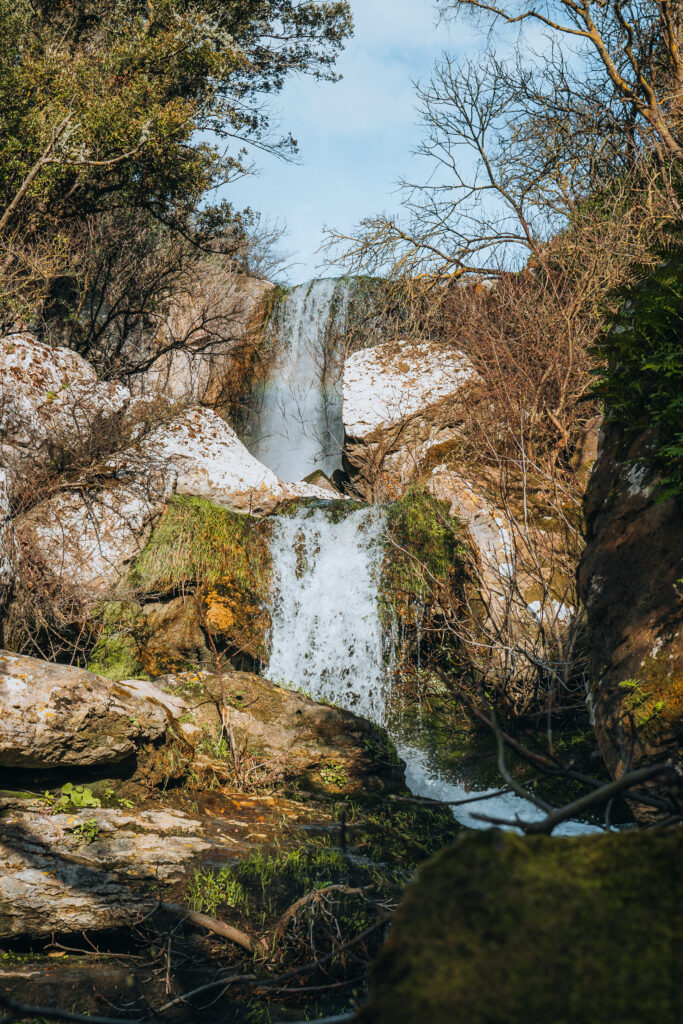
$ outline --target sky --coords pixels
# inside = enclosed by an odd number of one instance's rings
[[[341,83],[319,83],[301,76],[289,82],[272,107],[281,118],[282,128],[290,131],[301,147],[298,164],[288,164],[262,153],[254,154],[262,173],[231,184],[225,194],[237,208],[250,206],[288,228],[281,247],[291,254],[291,266],[283,277],[295,284],[320,274],[339,273],[323,269],[320,248],[325,224],[349,232],[364,216],[397,209],[396,182],[402,176],[425,175],[420,158],[410,155],[419,142],[413,81],[428,78],[433,64],[445,48],[452,52],[472,44],[469,30],[464,26],[437,25],[432,0],[351,0],[356,31],[339,59],[337,69],[343,76]]]

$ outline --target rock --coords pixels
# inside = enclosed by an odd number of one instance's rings
[[[161,350],[179,338],[190,338],[189,343],[155,357],[154,349],[149,352],[152,363],[149,369],[137,376],[133,385],[136,394],[162,393],[176,400],[221,409],[232,398],[235,388],[234,375],[245,376],[245,353],[243,344],[251,329],[262,317],[267,297],[275,286],[271,282],[236,274],[226,282],[223,267],[213,274],[209,265],[195,294],[182,293],[175,298],[168,321],[153,343]],[[197,328],[208,311],[218,334],[221,329],[221,321],[229,321],[228,338],[208,341],[205,331],[198,333]],[[254,346],[250,343],[247,355],[253,354]]]
[[[29,441],[40,428],[40,417],[58,397],[60,392],[73,385],[94,385],[97,381],[95,369],[73,350],[62,347],[53,348],[40,342],[33,336],[27,333],[6,336],[0,339],[0,400],[2,404],[2,432],[5,436],[12,435],[23,441]]]
[[[344,466],[351,479],[353,492],[366,500],[379,501],[399,497],[434,448],[455,439],[466,416],[465,402],[477,380],[476,370],[464,354],[452,349],[440,349],[428,343],[401,345],[386,343],[351,354],[345,362],[343,382],[343,418],[345,435]]]
[[[63,491],[37,505],[17,521],[17,534],[22,545],[33,548],[49,571],[57,577],[83,588],[84,596],[92,600],[110,595],[125,575],[131,563],[144,547],[151,534],[153,524],[162,512],[171,493],[173,479],[170,475],[164,480],[155,482],[150,466],[149,481],[113,482],[98,489]]]
[[[354,1019],[357,1024],[454,1024],[596,1024],[622,1024],[626,1021],[677,1024],[683,1011],[678,972],[683,923],[679,909],[683,893],[683,874],[679,871],[683,848],[683,828],[574,838],[523,838],[495,831],[468,835],[420,868],[393,917],[388,940],[374,967],[368,1002]]]
[[[330,478],[322,470],[316,470],[305,477],[302,483],[312,485],[317,487],[324,491],[330,492],[336,496],[340,496],[337,488]]]
[[[284,689],[256,675],[243,672],[224,672],[224,681],[230,705],[230,718],[239,745],[257,751],[259,759],[270,763],[275,774],[295,781],[305,789],[332,794],[360,792],[389,792],[400,788],[404,781],[404,768],[385,733],[364,719],[342,709],[318,703],[300,693]],[[156,679],[154,684],[182,697],[193,710],[194,721],[210,733],[220,733],[220,722],[216,706],[221,690],[219,677],[206,673],[188,672]]]
[[[142,451],[154,460],[172,463],[177,470],[176,494],[202,497],[229,510],[251,514],[266,514],[274,509],[281,499],[282,485],[274,473],[255,459],[247,450],[231,427],[214,412],[208,409],[194,408],[162,427],[142,444]]]
[[[13,523],[11,517],[6,472],[0,468],[0,642],[2,638],[1,627],[3,614],[11,596],[16,578],[18,553]]]
[[[168,884],[185,877],[191,864],[212,847],[203,837],[202,823],[179,812],[151,811],[138,813],[95,808],[50,816],[44,808],[23,809],[20,801],[1,800],[3,814],[0,823],[0,939],[46,935],[128,927],[158,907],[155,880]],[[84,842],[84,829],[91,829],[87,837],[93,841]]]
[[[590,702],[600,749],[612,776],[619,777],[628,765],[633,769],[671,758],[683,776],[683,607],[680,596],[681,560],[683,553],[683,512],[674,499],[660,500],[657,494],[658,477],[643,462],[652,439],[646,432],[626,446],[616,426],[608,425],[602,430],[599,453],[585,497],[587,544],[579,569],[580,592],[586,607],[590,656]],[[633,813],[648,817],[640,804]]]
[[[116,684],[74,666],[60,665],[4,651],[0,653],[0,766],[39,769],[78,767],[117,763],[131,756],[143,745],[165,740],[171,714],[163,701],[148,692],[142,694],[132,685]]]
[[[122,412],[132,398],[128,389],[116,383],[98,381],[95,369],[72,349],[45,345],[29,334],[17,334],[0,338],[0,433],[4,437],[3,448],[6,457],[11,461],[27,456],[33,463],[40,462],[40,444],[57,433],[80,434],[87,439],[97,417]]]

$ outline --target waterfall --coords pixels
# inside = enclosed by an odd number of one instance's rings
[[[425,742],[426,732],[408,728],[391,704],[392,653],[397,636],[383,626],[380,599],[380,576],[384,555],[384,512],[379,506],[347,510],[340,517],[334,503],[317,503],[284,517],[275,517],[271,541],[273,580],[271,594],[271,655],[266,674],[270,680],[290,689],[300,690],[317,700],[327,700],[387,728],[406,766],[406,782],[415,795],[445,801],[466,800],[472,793],[472,785]],[[457,820],[471,829],[487,827],[474,816],[479,813],[512,819],[518,814],[529,820],[539,819],[544,813],[529,802],[513,794],[498,795],[490,789],[491,799],[452,809]],[[601,830],[585,823],[570,821],[561,825],[556,834],[571,835]]]
[[[301,509],[294,517],[277,517],[271,543],[273,567],[271,655],[267,677],[290,688],[301,689],[316,699],[326,699],[382,725],[385,721],[389,682],[388,662],[390,654],[381,623],[379,601],[379,576],[384,552],[382,540],[384,517],[379,507],[350,511],[340,519],[324,508]]]
[[[341,415],[340,367],[337,340],[344,330],[354,283],[346,280],[322,279],[295,287],[280,299],[271,316],[267,330],[275,335],[275,359],[250,426],[250,452],[285,481],[301,480],[316,468],[330,475],[341,466],[343,435]]]

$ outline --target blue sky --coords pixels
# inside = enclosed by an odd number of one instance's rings
[[[418,141],[413,80],[427,77],[434,62],[444,49],[455,50],[472,44],[470,29],[462,24],[452,27],[437,25],[432,0],[350,0],[357,31],[339,60],[338,69],[345,79],[337,84],[319,83],[303,78],[290,81],[274,105],[284,128],[290,131],[300,144],[300,162],[292,166],[260,153],[254,154],[262,172],[232,184],[225,193],[237,207],[250,205],[270,219],[286,224],[288,232],[281,246],[292,254],[292,266],[287,275],[291,283],[303,281],[319,273],[321,256],[316,254],[326,224],[349,232],[363,216],[397,208],[396,181],[401,176],[421,175],[417,158],[410,155]]]

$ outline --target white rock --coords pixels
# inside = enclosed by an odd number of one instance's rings
[[[149,538],[154,521],[162,512],[171,490],[155,487],[152,479],[149,486],[135,481],[128,484],[112,483],[95,491],[62,492],[38,505],[17,522],[20,541],[29,540],[35,544],[44,562],[55,575],[87,590],[91,597],[106,596],[124,576],[130,563],[141,551]]]
[[[40,429],[41,417],[64,389],[76,384],[96,384],[97,378],[94,368],[75,352],[63,347],[52,348],[40,342],[29,333],[4,336],[0,341],[0,430],[6,434],[13,433],[18,440],[26,440],[32,432]]]
[[[170,718],[168,707],[150,691],[137,693],[130,687],[121,687],[78,667],[50,663],[0,650],[0,766],[21,768],[82,767],[119,762],[134,753],[139,745],[164,738]]]
[[[4,469],[0,469],[0,610],[11,593],[16,575],[18,554],[13,525],[10,514],[10,508],[6,473]]]
[[[154,460],[173,464],[177,471],[176,494],[202,497],[230,510],[258,515],[268,514],[282,501],[290,497],[330,497],[323,489],[307,484],[283,484],[273,472],[251,455],[230,426],[213,411],[196,407],[162,427],[141,445],[141,450]]]
[[[437,349],[426,342],[409,346],[383,344],[354,353],[345,362],[343,380],[343,419],[346,436],[356,439],[365,438],[378,428],[397,423],[418,413],[461,391],[464,385],[475,379],[476,371],[465,355],[455,350]]]

